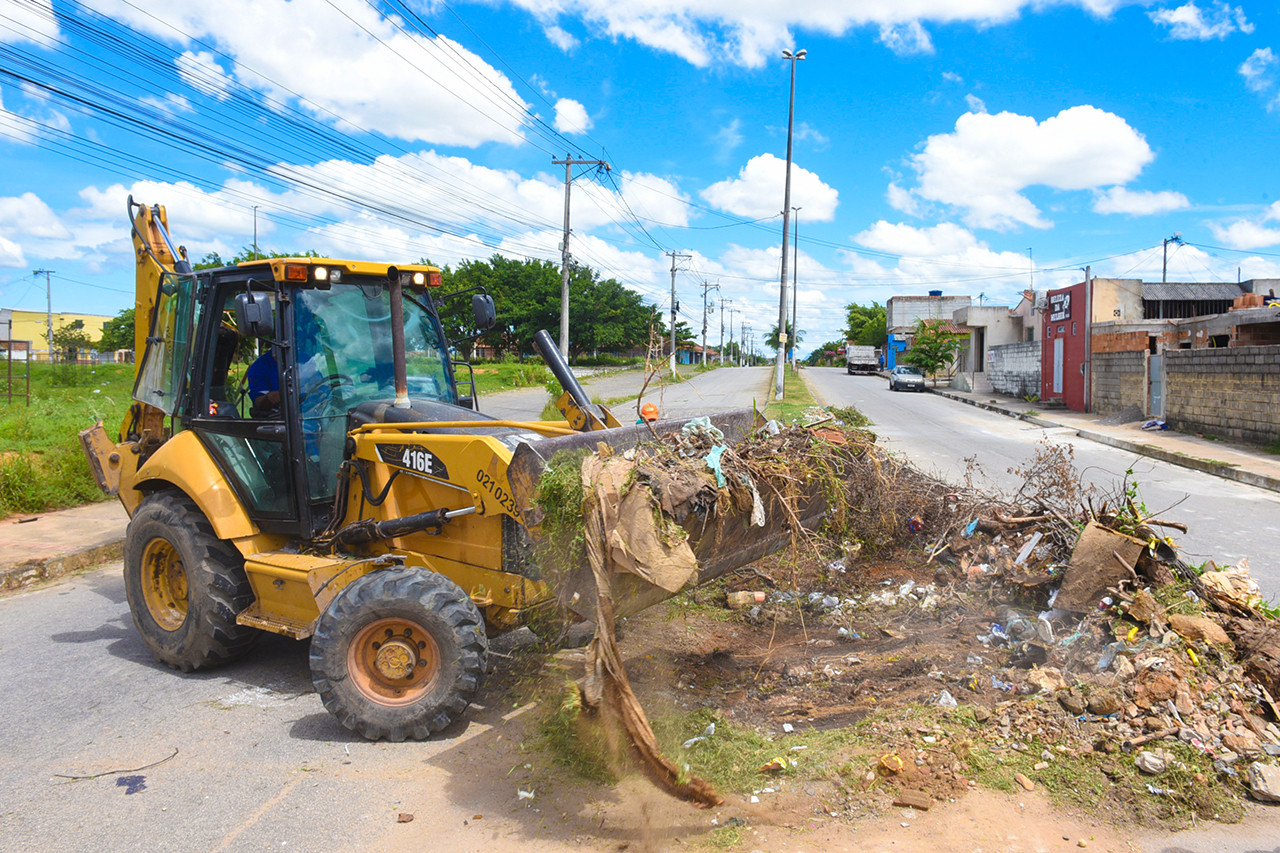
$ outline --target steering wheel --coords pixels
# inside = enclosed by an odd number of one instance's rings
[[[341,373],[333,373],[315,379],[301,395],[304,399],[314,394],[326,386],[328,386],[331,395],[336,390],[344,386],[354,387],[354,380],[348,375]]]

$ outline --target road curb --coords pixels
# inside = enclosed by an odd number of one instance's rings
[[[1075,430],[1076,436],[1140,455],[1245,484],[1280,492],[1280,479],[1255,472],[1244,470],[1230,464],[1189,456],[1152,445],[1118,438],[1105,434],[1075,427],[1032,415],[1011,411],[1000,406],[981,402],[935,388],[929,388],[930,392],[946,398],[1034,424],[1043,428],[1058,428]]]
[[[43,581],[56,579],[80,570],[95,567],[104,563],[122,558],[124,538],[121,538],[76,550],[68,553],[25,561],[16,565],[0,568],[0,587],[5,591],[13,591]]]

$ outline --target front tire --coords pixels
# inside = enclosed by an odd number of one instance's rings
[[[124,560],[125,590],[134,623],[143,641],[157,659],[181,671],[188,672],[230,662],[246,653],[260,637],[260,631],[236,624],[236,616],[251,604],[254,597],[243,567],[243,559],[233,546],[217,537],[205,516],[184,493],[163,490],[144,499],[127,527]]]
[[[372,740],[422,740],[459,719],[482,685],[487,665],[487,638],[481,613],[465,592],[450,579],[425,569],[404,567],[379,570],[358,579],[343,589],[317,621],[309,652],[313,683],[326,708],[346,727]]]

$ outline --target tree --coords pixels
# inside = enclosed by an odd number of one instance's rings
[[[55,353],[61,361],[72,365],[78,360],[80,353],[92,349],[94,345],[92,340],[84,330],[84,322],[78,319],[54,331],[52,335],[53,351],[50,355],[52,360]]]
[[[839,351],[845,346],[845,341],[829,341],[819,346],[806,358],[804,363],[811,366],[827,366],[843,363],[843,357]]]
[[[132,349],[134,345],[134,335],[135,309],[131,307],[119,312],[116,316],[105,323],[98,347],[101,351],[112,351],[126,349]]]
[[[911,347],[901,360],[919,367],[922,372],[931,375],[948,366],[955,360],[960,342],[965,339],[966,335],[953,330],[946,321],[921,319],[916,322],[913,332],[913,339]]]
[[[310,258],[321,257],[315,250],[307,250],[303,252],[271,252],[259,251],[255,253],[252,247],[245,247],[229,260],[225,260],[216,252],[209,252],[198,261],[192,264],[193,270],[199,270],[232,266],[243,262],[276,258],[286,258],[303,257]]]
[[[788,347],[797,347],[804,340],[804,330],[797,331],[793,328],[791,323],[787,322],[786,326],[788,338]],[[776,350],[779,345],[778,324],[774,324],[765,338],[765,344],[768,348]]]
[[[846,332],[847,340],[857,345],[873,346],[883,350],[888,338],[886,308],[874,302],[869,306],[850,304],[846,306],[848,321]]]

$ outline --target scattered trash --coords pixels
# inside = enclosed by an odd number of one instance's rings
[[[682,748],[688,749],[697,743],[705,740],[711,737],[715,734],[715,723],[713,722],[706,726],[701,735],[689,739],[682,743]]]
[[[1152,419],[1147,421],[1142,425],[1141,429],[1146,430],[1168,430],[1169,428],[1165,421],[1160,419]]]
[[[763,774],[774,774],[783,772],[788,766],[784,758],[774,758],[767,762],[759,768],[759,772]]]
[[[517,792],[518,800],[534,799],[535,795],[533,791],[527,791],[519,788]]]
[[[756,604],[762,604],[766,601],[767,597],[766,593],[762,591],[736,591],[727,593],[727,600],[728,606],[732,609],[744,609]]]
[[[1137,768],[1143,772],[1152,775],[1158,775],[1166,772],[1175,760],[1173,754],[1167,750],[1161,749],[1154,750],[1144,750],[1135,757],[1134,763]]]
[[[948,708],[954,708],[958,707],[958,702],[948,690],[944,689],[940,693],[938,697],[937,703],[939,707]]]

